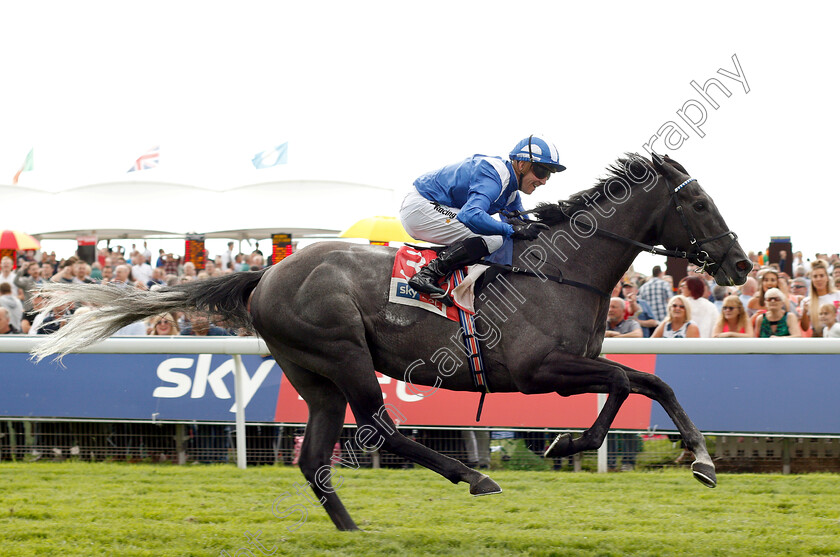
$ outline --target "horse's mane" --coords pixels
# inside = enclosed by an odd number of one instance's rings
[[[569,221],[577,208],[586,204],[587,200],[592,200],[597,194],[597,199],[602,200],[607,199],[604,189],[609,182],[614,179],[620,179],[628,183],[638,183],[638,178],[628,176],[628,163],[646,165],[655,174],[651,162],[636,153],[625,153],[624,157],[619,158],[607,168],[607,175],[599,179],[593,187],[574,194],[566,200],[562,200],[557,203],[542,202],[537,205],[533,212],[537,219],[550,226],[563,223]],[[672,165],[676,161],[670,161]]]

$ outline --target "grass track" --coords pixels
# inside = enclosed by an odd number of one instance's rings
[[[456,486],[426,470],[338,470],[344,481],[338,491],[363,532],[339,533],[321,509],[310,505],[307,520],[296,531],[289,531],[299,513],[278,520],[270,510],[275,499],[304,481],[295,467],[263,467],[242,471],[230,466],[176,466],[87,463],[1,464],[0,469],[0,555],[217,556],[224,550],[232,556],[243,546],[262,556],[243,535],[262,531],[261,540],[276,555],[700,555],[704,556],[787,555],[840,555],[840,478],[836,475],[722,475],[717,490],[703,488],[686,469],[599,475],[590,473],[497,471],[490,474],[505,490],[501,495],[472,498],[465,483]],[[278,503],[278,513],[303,500],[295,495]]]

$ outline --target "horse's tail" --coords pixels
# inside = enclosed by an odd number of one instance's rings
[[[227,326],[252,329],[251,317],[248,311],[248,298],[268,268],[254,272],[243,272],[146,291],[133,288],[120,288],[110,285],[71,284],[53,283],[44,286],[40,291],[48,300],[43,313],[66,305],[84,303],[94,307],[93,311],[69,317],[66,323],[56,332],[50,335],[31,352],[36,362],[51,354],[63,355],[101,341],[127,325],[152,316],[175,311],[197,311],[221,316]]]

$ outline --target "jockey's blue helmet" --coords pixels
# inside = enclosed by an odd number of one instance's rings
[[[532,135],[519,142],[509,154],[510,160],[518,160],[537,163],[546,166],[553,172],[561,172],[567,168],[559,162],[559,155],[555,146],[542,137],[536,135]]]

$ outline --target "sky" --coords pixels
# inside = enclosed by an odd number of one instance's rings
[[[0,107],[0,184],[10,184],[30,148],[35,148],[35,170],[22,175],[20,185],[52,191],[116,180],[128,180],[125,207],[90,207],[86,210],[124,210],[141,191],[129,187],[133,180],[176,182],[220,189],[271,180],[307,179],[357,182],[407,191],[416,176],[475,153],[505,156],[519,139],[538,132],[555,142],[567,169],[523,202],[555,201],[592,185],[623,152],[639,152],[667,121],[679,123],[689,137],[670,149],[660,139],[655,148],[681,162],[709,193],[746,250],[766,250],[770,236],[787,236],[806,254],[840,251],[840,241],[832,233],[836,178],[824,169],[835,160],[840,112],[835,109],[838,84],[836,29],[840,8],[836,3],[705,2],[701,5],[668,3],[454,2],[41,2],[1,3],[0,75],[4,76]],[[284,142],[289,142],[288,164],[260,171],[251,166],[253,154]],[[134,160],[153,145],[161,145],[160,167],[126,175]],[[705,82],[716,77],[731,94],[709,89],[719,108],[712,108],[690,84]],[[687,102],[686,116],[699,121],[704,106],[706,120],[694,130],[677,115]],[[126,227],[141,229],[140,216],[126,210]],[[641,271],[654,259],[641,259]]]

